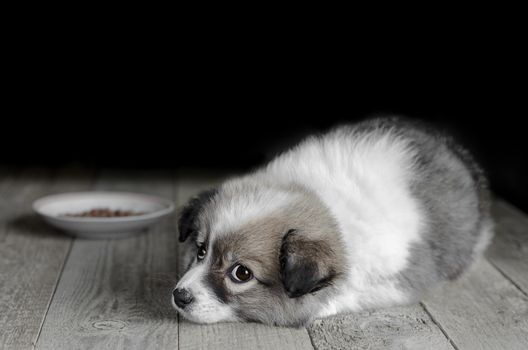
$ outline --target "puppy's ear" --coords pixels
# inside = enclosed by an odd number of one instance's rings
[[[338,268],[336,254],[325,240],[316,240],[305,237],[303,237],[302,233],[292,229],[288,231],[282,240],[279,259],[281,279],[287,295],[291,298],[296,298],[319,290],[330,285],[338,273]]]
[[[212,200],[216,193],[217,193],[217,189],[210,189],[202,192],[198,195],[192,198],[184,207],[181,212],[178,223],[179,235],[179,241],[183,242],[191,235],[196,233],[198,229],[198,223],[197,219],[205,204]]]

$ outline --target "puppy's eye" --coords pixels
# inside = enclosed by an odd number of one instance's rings
[[[203,244],[198,247],[197,258],[199,260],[203,260],[207,252],[204,244]]]
[[[229,274],[229,276],[233,282],[240,283],[246,282],[252,279],[253,275],[251,271],[246,267],[242,265],[238,264],[234,266],[234,267]]]

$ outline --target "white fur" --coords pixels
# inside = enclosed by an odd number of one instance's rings
[[[213,323],[221,321],[237,321],[237,317],[233,313],[229,306],[220,302],[209,289],[204,286],[202,281],[207,272],[207,268],[206,264],[198,264],[194,264],[179,281],[176,288],[187,289],[193,296],[195,300],[192,304],[189,310],[182,310],[172,301],[173,306],[188,319],[195,322],[204,323]]]
[[[258,191],[245,193],[245,196],[238,196],[224,202],[215,213],[216,217],[213,221],[213,225],[211,231],[219,235],[232,232],[242,227],[253,219],[262,217],[267,215],[278,209],[286,206],[295,199],[295,195],[287,192],[283,192],[267,188],[259,188]],[[224,183],[223,187],[237,186],[241,180]],[[242,180],[252,183],[251,179]]]
[[[494,234],[494,224],[492,220],[487,220],[482,223],[481,234],[479,239],[473,250],[473,255],[475,259],[480,258],[491,242]]]
[[[422,224],[419,204],[411,195],[407,186],[411,172],[413,155],[406,142],[389,133],[381,135],[369,134],[354,139],[338,130],[333,134],[320,138],[310,138],[299,146],[276,159],[263,170],[256,174],[258,178],[286,184],[294,182],[306,186],[317,194],[330,210],[339,224],[348,253],[348,266],[358,266],[358,269],[349,269],[346,283],[341,287],[341,295],[322,314],[328,314],[349,310],[355,310],[365,306],[377,306],[381,304],[401,303],[405,301],[405,295],[395,287],[395,282],[390,278],[406,268],[410,244],[419,239],[419,232]]]

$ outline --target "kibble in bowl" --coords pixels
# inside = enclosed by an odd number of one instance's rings
[[[75,217],[119,217],[136,216],[146,214],[143,212],[136,212],[129,210],[113,210],[106,208],[95,208],[90,210],[78,213],[69,213],[63,214],[64,216]]]

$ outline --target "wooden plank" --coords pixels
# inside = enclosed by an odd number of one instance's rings
[[[176,348],[178,343],[178,325],[177,318],[170,305],[171,290],[177,275],[177,237],[175,233],[174,218],[168,217],[146,234],[120,240],[75,240],[44,324],[41,335],[37,343],[37,349],[149,349]],[[154,194],[169,198],[173,197],[173,176],[169,174],[147,174],[126,172],[128,173],[104,173],[97,182],[96,188],[102,190],[121,190]]]
[[[207,325],[199,325],[180,318],[180,349],[228,349],[232,350],[241,349],[313,349],[308,333],[305,328],[291,328],[271,327],[254,323],[222,323]],[[206,176],[196,173],[192,174],[184,173],[179,176],[177,184],[177,204],[181,207],[191,196],[196,194],[200,191],[211,187],[218,183],[223,176],[217,177]]]
[[[490,263],[482,259],[470,272],[454,283],[448,284],[426,298],[423,303],[435,321],[439,323],[442,328],[458,349],[528,349],[528,298],[499,273]]]
[[[0,196],[0,349],[27,349],[32,348],[37,338],[71,243],[71,239],[48,226],[33,214],[31,206],[33,201],[41,196],[52,193],[84,189],[90,186],[92,172],[85,174],[74,169],[64,170],[54,178],[49,170],[30,170],[11,175],[3,184]]]
[[[385,349],[453,349],[449,341],[420,305],[393,308],[340,315],[318,320],[308,327],[314,346],[318,349]]]
[[[516,208],[502,200],[496,200],[492,208],[492,212],[496,223],[496,232],[493,244],[488,248],[487,255],[488,260],[518,287],[526,295],[528,295],[528,216]]]

